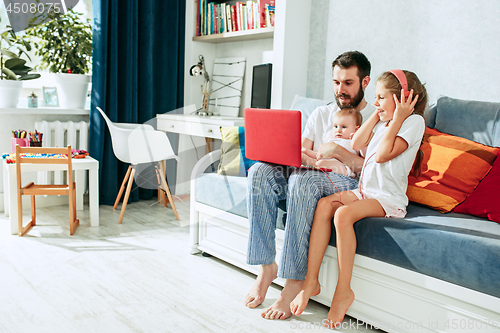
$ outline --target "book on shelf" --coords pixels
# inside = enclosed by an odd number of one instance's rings
[[[274,26],[274,6],[275,0],[236,1],[225,2],[210,0],[196,0],[196,36],[202,36],[230,32],[263,28]]]
[[[272,6],[272,9],[274,13],[275,0],[259,0],[259,7],[260,23],[260,27],[263,28],[271,26],[275,26],[274,25],[274,19],[272,25],[270,19],[268,21],[267,17],[269,16],[269,6]]]

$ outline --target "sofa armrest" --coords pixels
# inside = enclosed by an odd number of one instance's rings
[[[190,194],[190,235],[189,250],[191,254],[195,254],[200,252],[197,247],[199,240],[199,216],[195,209],[195,198],[196,180],[199,175],[203,174],[206,169],[212,164],[220,160],[221,156],[221,150],[216,150],[204,156],[196,163],[194,167],[191,175]]]
[[[220,160],[221,156],[221,151],[220,149],[212,152],[202,157],[195,165],[192,171],[191,178],[191,193],[193,193],[194,187],[194,182],[197,177],[202,174],[203,174],[206,169],[207,168],[212,164]]]

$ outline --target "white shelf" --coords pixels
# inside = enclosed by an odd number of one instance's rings
[[[18,108],[0,108],[0,115],[3,114],[21,115],[31,114],[38,115],[36,114],[53,115],[90,115],[90,109],[65,109],[58,107],[42,107],[34,108],[20,107]]]
[[[217,43],[243,41],[261,39],[269,38],[273,38],[274,34],[274,27],[266,27],[268,28],[263,28],[246,30],[231,32],[208,35],[202,36],[194,36],[192,40],[200,42]]]

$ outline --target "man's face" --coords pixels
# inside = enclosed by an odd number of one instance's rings
[[[333,71],[334,91],[337,104],[341,109],[348,108],[356,108],[363,99],[364,97],[364,90],[361,83],[360,79],[358,76],[358,70],[356,66],[352,66],[346,69],[343,69],[335,65]]]

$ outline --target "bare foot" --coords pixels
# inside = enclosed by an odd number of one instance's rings
[[[286,281],[285,286],[282,291],[279,297],[274,304],[272,304],[269,308],[262,312],[261,316],[266,319],[279,319],[283,320],[288,318],[291,316],[290,303],[301,289],[304,281],[302,280],[292,280],[290,279]]]
[[[301,290],[298,294],[290,304],[291,313],[298,315],[302,314],[303,310],[306,308],[308,301],[311,297],[319,294],[321,290],[320,284],[317,280],[310,282],[306,279]]]
[[[340,293],[336,291],[333,298],[330,310],[328,314],[327,319],[325,326],[326,327],[333,329],[342,322],[345,315],[355,298],[354,292],[350,288],[349,291],[345,293]]]
[[[257,277],[256,281],[249,292],[246,296],[244,302],[246,306],[250,308],[254,308],[261,304],[264,300],[268,289],[272,282],[277,276],[278,266],[275,261],[272,265],[261,265],[261,270]]]

